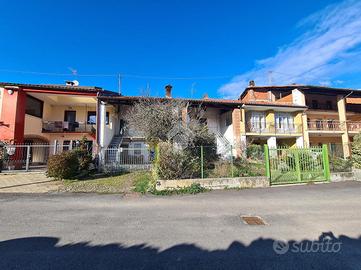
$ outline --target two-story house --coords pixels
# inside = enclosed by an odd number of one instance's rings
[[[242,108],[243,119],[242,126],[242,138],[249,143],[267,143],[271,148],[280,145],[303,147],[316,146],[323,144],[328,144],[331,154],[346,157],[350,156],[350,143],[354,135],[360,132],[361,128],[361,92],[356,90],[335,88],[318,86],[298,85],[272,86],[256,86],[252,82],[245,90],[239,98],[244,104]]]
[[[34,145],[31,149],[31,162],[36,162],[47,161],[43,158],[48,155],[49,150],[54,153],[61,149],[70,149],[81,139],[85,136],[88,142],[89,148],[96,145],[97,124],[97,96],[101,94],[106,95],[110,95],[113,93],[97,87],[92,87],[78,86],[76,81],[61,85],[49,85],[43,84],[39,85],[31,84],[5,83],[0,83],[0,140],[10,141],[12,143],[20,145]],[[108,116],[111,112],[106,112],[106,125],[112,125],[111,121]],[[53,147],[40,147],[36,148],[35,145],[51,145]]]

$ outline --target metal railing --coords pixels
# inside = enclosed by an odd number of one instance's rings
[[[347,127],[348,131],[352,131],[357,132],[361,131],[361,121],[358,122],[354,121],[349,121],[351,122],[347,122]]]
[[[248,122],[246,125],[246,132],[250,133],[269,134],[294,134],[301,133],[302,131],[302,126],[297,124],[279,125],[277,123],[273,122]]]
[[[91,132],[95,130],[96,125],[92,124],[88,124],[85,122],[77,122],[57,121],[43,121],[42,124],[42,132],[47,133],[53,133],[74,132]]]
[[[155,156],[155,151],[149,147],[135,148],[114,147],[114,148],[103,148],[99,154],[99,165],[103,171],[110,171],[131,170],[150,169]]]
[[[312,131],[312,130],[329,131],[340,131],[344,129],[344,123],[336,120],[312,120],[307,122],[308,129]]]

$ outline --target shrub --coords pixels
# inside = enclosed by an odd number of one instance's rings
[[[175,148],[171,143],[163,142],[159,144],[159,154],[156,165],[157,174],[160,179],[180,179],[191,178],[200,175],[200,160],[199,156],[193,156],[189,150],[185,149],[184,150]]]
[[[50,157],[48,161],[48,165],[47,176],[49,177],[53,177],[57,179],[70,179],[75,177],[78,173],[79,166],[79,162],[77,154],[73,151],[65,151],[60,154],[54,155]]]
[[[351,147],[352,153],[352,163],[355,168],[360,169],[361,169],[361,134],[357,134],[354,138],[353,142],[352,143],[352,149]]]
[[[89,167],[92,162],[92,156],[90,152],[86,143],[86,137],[83,137],[81,141],[79,142],[79,146],[73,150],[78,158],[79,162],[79,170],[83,171],[87,171],[89,168]]]
[[[246,151],[247,155],[247,158],[255,160],[262,160],[264,156],[263,147],[261,145],[257,145],[253,144],[248,146]]]
[[[150,174],[148,173],[144,173],[137,175],[137,176],[134,182],[134,189],[132,189],[136,192],[139,192],[143,194],[144,194],[149,191],[152,187],[151,188],[152,183],[152,179]]]
[[[207,189],[203,187],[198,183],[192,183],[190,186],[182,188],[172,189],[168,189],[160,191],[155,190],[154,189],[152,193],[155,195],[166,195],[185,194],[196,194],[201,193],[207,191]]]
[[[348,172],[352,170],[352,162],[350,159],[336,158],[332,158],[330,161],[330,168],[332,172]]]

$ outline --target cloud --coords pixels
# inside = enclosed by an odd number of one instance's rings
[[[361,71],[361,51],[359,47],[361,43],[361,1],[350,0],[331,5],[322,10],[311,15],[300,21],[297,27],[305,31],[302,35],[289,44],[282,46],[274,56],[256,61],[255,67],[251,70],[237,76],[219,89],[219,93],[226,97],[237,97],[244,89],[247,85],[249,80],[255,80],[256,85],[265,85],[269,84],[269,77],[272,84],[282,84],[297,83],[304,84],[308,83],[319,84],[323,83],[328,85],[339,84],[340,80],[334,78],[344,74]]]

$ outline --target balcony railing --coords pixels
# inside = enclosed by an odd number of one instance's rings
[[[355,121],[353,122],[349,121],[351,122],[347,122],[347,127],[348,131],[360,132],[361,130],[361,121],[359,122],[355,122]]]
[[[76,122],[56,121],[43,121],[42,124],[42,132],[47,133],[54,133],[75,132],[87,132],[91,133],[95,131],[95,125],[93,124],[89,124],[82,122]]]
[[[276,124],[273,122],[248,122],[246,125],[246,132],[250,133],[267,134],[294,134],[301,133],[302,131],[302,126],[300,125],[292,124],[282,125]]]
[[[344,129],[344,123],[336,120],[314,120],[306,122],[308,123],[308,130],[315,131],[315,130],[326,131],[340,131]]]

